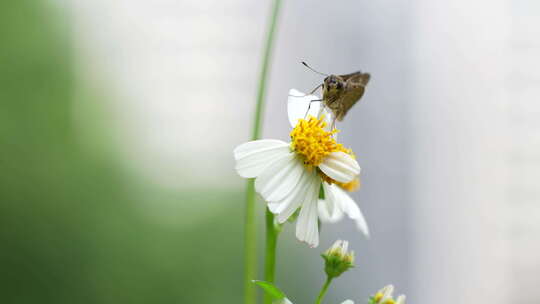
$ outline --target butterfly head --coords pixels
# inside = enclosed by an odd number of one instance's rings
[[[343,81],[339,76],[335,75],[330,75],[324,79],[323,86],[323,90],[327,92],[336,92],[342,89],[343,87]]]

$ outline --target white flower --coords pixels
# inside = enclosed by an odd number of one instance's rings
[[[359,207],[349,195],[339,186],[334,183],[330,183],[322,182],[325,195],[325,199],[319,199],[318,206],[319,217],[323,222],[334,223],[342,219],[344,214],[356,222],[358,229],[367,237],[369,237],[369,229],[366,221]],[[323,107],[317,96],[311,95],[306,95],[294,89],[289,91],[288,108],[289,123],[294,127],[300,118],[304,117],[309,110],[309,115],[318,116],[322,113],[327,119],[327,126],[330,126],[332,119],[332,114]],[[356,183],[352,182],[350,191],[355,190]],[[317,103],[312,101],[317,99]]]
[[[393,285],[387,285],[380,290],[372,297],[371,302],[375,304],[405,304],[406,297],[405,295],[401,295],[395,300],[393,299],[393,295],[394,289]]]
[[[354,251],[348,251],[348,241],[337,240],[327,251],[322,254],[322,257],[325,261],[325,266],[324,270],[329,278],[334,278],[338,277],[345,272],[354,266]]]
[[[399,296],[394,300],[393,296],[394,288],[392,285],[387,285],[377,292],[374,296],[370,298],[369,304],[405,304],[406,297],[405,295],[401,295]],[[351,300],[347,300],[342,303],[343,304],[353,304],[355,303]]]
[[[291,301],[286,298],[282,299],[284,300],[278,301],[277,302],[276,304],[293,304]],[[351,300],[347,300],[341,303],[342,304],[353,304],[355,303]]]
[[[360,168],[351,151],[338,144],[333,136],[338,130],[327,130],[328,122],[324,119],[331,119],[330,115],[319,102],[311,102],[320,99],[313,95],[306,95],[295,90],[290,90],[288,106],[289,120],[293,127],[290,143],[272,139],[251,141],[240,145],[234,151],[236,169],[240,176],[247,178],[255,178],[255,189],[268,203],[269,210],[277,215],[277,222],[283,223],[300,208],[296,229],[296,237],[314,247],[319,243],[318,221],[320,210],[326,211],[329,219],[334,219],[344,213],[358,222],[362,215],[356,205],[356,209],[349,204],[355,204],[336,184],[344,185],[355,181],[360,172]],[[326,198],[323,203],[319,203],[319,194],[322,185]],[[327,206],[325,210],[319,206]]]

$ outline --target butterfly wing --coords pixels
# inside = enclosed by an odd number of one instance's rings
[[[345,85],[344,90],[341,96],[342,102],[341,110],[337,115],[337,120],[341,121],[345,116],[350,109],[363,95],[365,91],[365,87],[369,81],[371,75],[367,73],[355,72],[357,73],[353,73],[341,76],[345,81]]]
[[[367,75],[366,85],[369,80],[370,75],[367,73],[362,73],[361,71],[357,71],[352,73],[343,75],[339,75],[344,81],[348,81],[350,79],[355,79],[355,81],[357,81],[364,80],[364,79]]]

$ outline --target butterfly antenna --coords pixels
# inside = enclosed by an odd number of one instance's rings
[[[301,63],[306,67],[312,71],[318,74],[325,76],[329,76],[330,75],[322,73],[318,71],[317,71],[309,66],[306,62],[302,61]]]

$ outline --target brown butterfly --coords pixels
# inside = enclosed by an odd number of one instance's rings
[[[315,88],[312,93],[319,87],[322,87],[322,101],[325,106],[333,112],[334,116],[334,120],[342,121],[347,113],[358,101],[364,94],[366,86],[370,79],[370,74],[364,73],[360,71],[344,75],[327,75],[314,70],[304,62],[302,62],[306,67],[319,74],[327,76],[324,80],[322,84]]]

